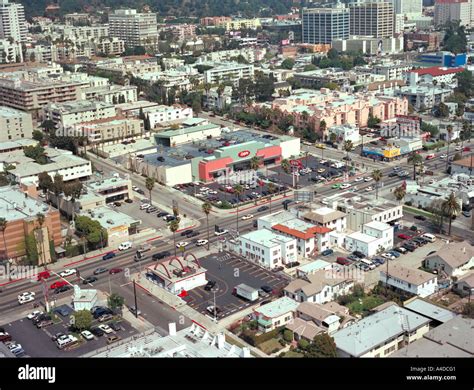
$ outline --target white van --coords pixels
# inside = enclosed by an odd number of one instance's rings
[[[128,241],[126,242],[124,242],[119,245],[118,250],[121,251],[126,250],[132,248],[132,242]]]
[[[71,335],[66,335],[59,337],[56,341],[57,347],[60,349],[62,349],[69,345],[73,344],[73,343],[77,342],[77,338],[75,336]]]
[[[432,243],[436,241],[436,237],[433,235],[429,233],[426,233],[421,236],[421,237],[427,240]]]
[[[369,268],[370,269],[374,269],[376,268],[375,264],[371,261],[366,259],[360,259],[359,262],[360,262],[367,265]]]

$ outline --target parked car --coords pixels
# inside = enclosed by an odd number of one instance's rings
[[[120,323],[112,322],[110,324],[109,322],[110,329],[111,327],[114,331],[118,331],[122,330],[122,327],[118,324]]]
[[[122,251],[132,248],[132,242],[128,241],[121,243],[118,248],[119,251]]]
[[[102,324],[97,327],[102,330],[105,334],[108,334],[113,333],[113,332],[112,328],[105,324]]]
[[[100,337],[104,335],[104,332],[100,329],[97,327],[91,328],[91,333],[95,336]]]
[[[408,240],[412,238],[412,236],[406,234],[400,233],[402,234],[398,234],[397,237],[404,240]]]
[[[90,276],[88,277],[83,280],[83,284],[87,284],[92,283],[98,280],[98,278],[94,276]]]
[[[414,216],[414,218],[421,221],[425,221],[427,218],[425,216],[421,215],[418,215]]]
[[[407,249],[406,249],[402,247],[395,247],[393,250],[398,252],[402,254],[406,254],[407,253]]]
[[[216,285],[216,281],[210,280],[209,280],[205,286],[204,289],[207,291],[211,291],[214,286]]]
[[[117,255],[113,252],[110,252],[106,254],[101,258],[104,260],[108,260],[113,258]]]
[[[32,320],[38,316],[42,314],[43,314],[43,312],[39,310],[37,310],[27,315],[27,319],[30,320]]]
[[[89,340],[94,340],[94,336],[90,331],[86,330],[85,330],[81,332],[81,336],[86,340],[91,341]]]
[[[394,250],[389,251],[387,252],[389,253],[395,257],[395,258],[399,258],[401,255],[400,253]]]
[[[338,264],[345,265],[350,265],[351,263],[352,262],[347,259],[348,258],[342,257],[337,257],[336,263],[337,262]]]
[[[326,249],[328,250],[324,250],[321,254],[323,256],[328,256],[334,253],[335,252],[331,249]]]
[[[351,253],[356,256],[360,259],[362,259],[366,257],[365,254],[359,251],[355,251]]]
[[[75,269],[67,269],[59,273],[59,276],[64,277],[62,278],[67,277],[73,275],[77,273],[77,270]]]
[[[107,338],[107,344],[111,344],[120,340],[122,339],[117,335],[113,335],[108,337]]]
[[[98,318],[99,322],[104,322],[113,318],[114,317],[110,314],[105,314],[103,315]]]
[[[95,269],[93,273],[94,275],[98,275],[104,273],[106,273],[108,270],[109,269],[104,267],[100,267],[96,269]]]
[[[269,294],[273,292],[273,288],[272,287],[267,285],[264,285],[259,288],[265,292],[265,293]]]

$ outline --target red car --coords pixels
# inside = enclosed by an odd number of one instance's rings
[[[405,234],[398,234],[398,238],[405,240],[411,239],[412,237],[412,236]]]
[[[52,290],[65,286],[70,284],[66,281],[61,281],[63,280],[55,282],[50,285],[50,289],[54,289]]]
[[[39,281],[43,279],[48,279],[51,275],[49,271],[43,271],[37,274],[37,280]]]
[[[469,147],[464,147],[463,150],[465,152],[467,152],[471,150],[471,148]]]
[[[115,274],[119,273],[123,271],[123,269],[119,268],[113,268],[109,270],[109,274]]]
[[[347,258],[343,257],[337,257],[337,258],[336,262],[341,265],[350,265],[351,263]]]

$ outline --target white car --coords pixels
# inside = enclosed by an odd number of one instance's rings
[[[26,298],[27,297],[31,296],[35,297],[36,293],[34,292],[25,292],[23,293],[19,295],[18,294],[18,299]]]
[[[448,156],[445,154],[444,154],[440,155],[441,160],[442,159],[444,159]]]
[[[354,182],[360,182],[364,180],[364,178],[362,177],[358,177],[354,179]]]
[[[387,259],[391,260],[395,259],[395,256],[391,255],[393,254],[387,253],[383,253],[381,256]]]
[[[38,310],[37,310],[27,315],[27,319],[31,320],[40,315],[44,313],[43,312]]]
[[[253,218],[255,216],[252,214],[248,214],[244,215],[241,219],[244,220],[248,220]]]
[[[327,160],[323,159],[318,162],[321,164],[326,164],[327,162]]]
[[[82,337],[85,339],[91,341],[89,340],[94,340],[94,336],[93,335],[90,331],[86,330],[85,330],[81,332]]]
[[[185,247],[190,243],[186,242],[180,242],[176,244],[176,246],[178,249],[182,247]]]
[[[102,330],[104,333],[108,334],[113,333],[113,331],[111,327],[107,325],[103,324],[99,325],[98,328]]]
[[[462,147],[461,146],[457,146],[456,145],[455,150],[458,151],[462,150]]]
[[[150,207],[152,206],[148,203],[143,203],[140,207],[141,210],[145,210],[149,208]]]
[[[73,275],[77,273],[76,269],[67,269],[59,273],[59,276],[64,277],[62,278],[67,277]]]
[[[366,188],[365,191],[368,192],[372,191],[374,189],[370,186]]]
[[[126,250],[132,248],[132,243],[129,241],[125,242],[124,242],[119,245],[118,250],[121,251]]]
[[[30,302],[34,301],[35,297],[34,295],[28,295],[27,296],[19,297],[18,299],[18,303],[21,305]]]
[[[366,182],[368,182],[372,180],[372,177],[368,176],[369,177],[365,177],[364,180]]]
[[[213,233],[217,236],[220,236],[228,233],[228,231],[229,230],[225,229],[220,231],[216,231]]]
[[[347,183],[343,183],[345,184],[342,184],[340,188],[342,189],[346,189],[352,186],[350,185],[352,184]]]
[[[317,173],[321,173],[325,172],[325,169],[323,168],[319,168],[317,171]]]
[[[209,241],[205,239],[201,239],[196,242],[196,246],[203,246],[207,244],[208,242]]]

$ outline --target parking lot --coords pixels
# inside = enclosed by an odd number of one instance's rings
[[[71,334],[72,332],[68,330],[70,320],[68,316],[64,317],[58,314],[56,318],[55,323],[46,327],[39,329],[30,320],[26,318],[15,321],[11,323],[1,325],[12,337],[15,342],[21,344],[25,352],[25,355],[31,357],[77,357],[93,351],[107,345],[107,336],[116,335],[123,339],[129,337],[137,332],[129,323],[124,320],[114,320],[122,329],[100,337],[94,336],[93,340],[87,341],[81,336],[74,334],[80,341],[78,345],[68,350],[60,350],[52,339],[52,336],[60,332],[66,334]],[[96,327],[100,324],[98,320],[94,320],[92,327]],[[112,321],[106,321],[105,325]],[[68,311],[73,311],[70,307]]]
[[[283,288],[288,284],[288,280],[284,276],[263,269],[234,254],[223,252],[204,258],[199,259],[202,266],[207,269],[207,279],[217,282],[212,291],[205,291],[204,286],[192,290],[188,292],[188,296],[184,298],[191,307],[204,314],[213,317],[205,308],[214,305],[214,291],[215,293],[215,304],[219,311],[216,318],[221,319],[255,304],[270,300],[278,296]],[[242,283],[259,290],[261,286],[268,286],[272,288],[273,292],[267,296],[259,297],[257,301],[251,302],[247,301],[233,294],[234,287]]]
[[[275,183],[273,179],[267,179],[263,174],[259,172],[259,178],[250,180],[242,179],[242,181],[237,183],[242,185],[243,191],[241,195],[237,196],[234,192],[235,185],[214,182],[205,184],[191,183],[174,187],[187,194],[195,197],[203,201],[208,201],[218,206],[225,202],[234,206],[238,204],[241,205],[246,203],[255,202],[262,200],[271,194],[276,195],[283,193],[288,189],[288,185]]]
[[[160,209],[153,212],[147,213],[147,210],[141,210],[140,207],[143,202],[137,199],[130,203],[122,202],[121,206],[116,208],[116,210],[133,217],[142,221],[142,226],[152,227],[156,229],[165,228],[167,225],[165,221],[161,217],[157,217],[157,214],[164,210]],[[167,210],[166,210],[168,212],[172,212]]]

